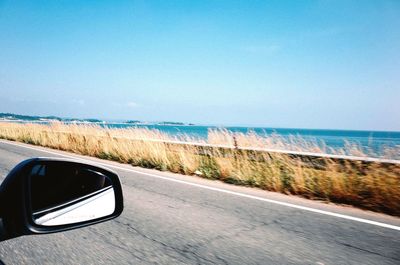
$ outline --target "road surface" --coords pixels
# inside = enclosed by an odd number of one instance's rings
[[[2,180],[6,175],[18,162],[31,157],[44,156],[48,157],[67,156],[89,159],[96,163],[103,163],[120,175],[123,186],[125,209],[121,216],[111,221],[88,227],[56,234],[25,236],[0,242],[0,260],[5,264],[314,264],[318,265],[339,264],[400,264],[400,218],[392,217],[342,206],[338,206],[254,189],[235,186],[199,178],[137,168],[121,164],[28,145],[0,140],[0,175]]]

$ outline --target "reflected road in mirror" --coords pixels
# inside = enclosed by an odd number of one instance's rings
[[[30,174],[31,202],[32,214],[33,220],[36,224],[46,226],[52,226],[70,224],[91,220],[111,215],[115,209],[115,196],[111,181],[107,176],[102,173],[80,164],[72,165],[55,162],[39,163],[33,167]]]
[[[99,192],[95,192],[95,194],[89,196],[89,197],[74,203],[58,210],[52,211],[34,220],[36,224],[47,226],[61,225],[66,224],[81,222],[91,220],[110,215],[114,212],[115,208],[115,198],[114,191],[112,187],[108,187]],[[36,214],[34,217],[38,215]]]

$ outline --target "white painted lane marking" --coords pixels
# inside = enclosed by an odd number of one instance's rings
[[[1,143],[12,145],[56,155],[86,162],[103,166],[117,169],[144,175],[160,179],[193,186],[209,190],[220,192],[237,196],[250,199],[271,203],[288,207],[302,210],[325,215],[368,224],[400,231],[400,226],[393,225],[352,216],[348,215],[340,214],[323,210],[313,208],[280,201],[269,199],[247,194],[232,191],[200,184],[190,182],[186,181],[158,175],[139,171],[114,165],[99,162],[88,159],[81,158],[77,156],[73,155],[68,155],[35,147],[31,146],[28,146],[11,142],[0,140]]]

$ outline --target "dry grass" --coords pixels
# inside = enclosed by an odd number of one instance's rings
[[[236,184],[253,186],[268,190],[354,205],[358,207],[400,216],[400,165],[377,163],[366,163],[354,161],[340,161],[328,158],[314,159],[277,153],[256,152],[222,148],[207,148],[196,146],[168,143],[162,142],[179,140],[190,141],[197,140],[187,136],[173,137],[159,131],[139,128],[125,129],[107,129],[91,125],[67,125],[60,123],[54,123],[50,125],[6,123],[0,123],[0,138],[28,143],[121,162],[138,166],[186,174],[195,174]],[[277,135],[262,137],[253,133],[245,134],[236,134],[223,130],[209,132],[208,141],[204,143],[246,147],[257,147],[319,152],[334,152],[326,147],[294,137],[288,140]],[[347,148],[336,152],[361,156],[369,155],[356,146],[350,144]],[[397,158],[400,150],[396,147],[385,151],[389,158]]]

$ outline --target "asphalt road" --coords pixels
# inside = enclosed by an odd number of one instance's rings
[[[37,236],[26,236],[0,242],[0,260],[6,264],[319,264],[400,264],[400,229],[400,219],[388,216],[341,206],[332,205],[259,190],[234,186],[214,181],[151,170],[147,170],[96,159],[91,159],[96,162],[105,163],[120,175],[124,190],[125,210],[121,216],[109,222],[61,233]],[[31,146],[0,141],[0,176],[4,177],[17,163],[27,158],[41,156],[54,157],[58,154],[71,155],[67,153]],[[342,215],[346,218],[311,211],[307,209],[315,209]],[[361,218],[360,220],[348,220],[346,216]],[[381,223],[392,225],[392,227],[382,227]],[[297,206],[307,207],[303,209],[293,208]],[[287,205],[276,204],[284,201]],[[371,221],[379,223],[365,223]]]

